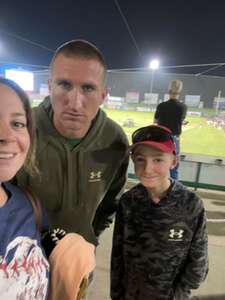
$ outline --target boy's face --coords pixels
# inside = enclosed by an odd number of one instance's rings
[[[135,173],[138,178],[145,187],[149,189],[158,189],[162,188],[167,185],[168,181],[169,174],[169,170],[175,167],[177,162],[176,156],[171,153],[166,153],[152,147],[144,145],[137,145],[134,150],[134,152],[132,155],[132,159],[134,163]]]

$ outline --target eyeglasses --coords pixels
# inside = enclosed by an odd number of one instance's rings
[[[171,140],[174,144],[174,140],[170,130],[165,127],[160,126],[156,125],[152,125],[144,127],[143,127],[136,130],[132,135],[132,144],[134,144],[145,141],[161,142],[165,142]]]

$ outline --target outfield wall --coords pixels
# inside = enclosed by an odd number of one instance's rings
[[[165,73],[159,70],[154,72],[154,76],[152,84],[152,93],[158,94],[158,100],[163,100],[166,93],[168,93],[168,85],[171,80],[175,79],[179,79],[183,81],[183,88],[180,99],[184,101],[186,95],[199,95],[201,101],[203,101],[204,108],[214,108],[214,98],[218,96],[219,91],[221,91],[220,97],[225,97],[225,77],[211,76],[204,76],[206,75],[197,76],[189,74],[179,74]],[[115,71],[111,69],[108,73],[107,87],[108,86],[110,95],[113,96],[125,98],[128,93],[139,93],[139,102],[143,102],[146,93],[150,93],[150,88],[152,77],[151,71],[133,72]],[[44,95],[41,95],[40,91],[43,90],[43,85],[47,87],[48,79],[48,70],[40,71],[34,72],[34,92],[39,93],[41,98],[44,98]]]
[[[174,79],[178,79],[182,80],[183,84],[183,89],[181,93],[180,99],[184,101],[186,95],[199,95],[201,101],[203,101],[205,108],[213,108],[214,104],[213,102],[215,97],[217,97],[219,91],[221,91],[220,96],[223,97],[225,96],[225,77],[211,76],[198,76],[187,74],[173,74],[165,73],[159,70],[154,71],[154,76],[152,86],[152,93],[157,94],[159,100],[164,100],[164,95],[168,93],[168,86],[170,81]],[[151,80],[152,75],[151,71],[139,72],[126,72],[120,71],[120,72],[111,70],[108,74],[108,84],[110,95],[114,96],[123,97],[125,98],[127,92],[135,92],[139,93],[139,97],[140,101],[143,101],[145,97],[145,93],[149,93],[150,91]]]

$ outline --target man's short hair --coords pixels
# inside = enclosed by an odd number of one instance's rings
[[[76,40],[71,40],[63,44],[59,47],[56,50],[50,64],[50,69],[51,69],[57,56],[60,54],[62,54],[67,57],[71,57],[87,59],[92,59],[98,61],[103,68],[103,72],[104,82],[106,78],[107,68],[107,66],[104,59],[103,55],[97,47],[93,44],[85,40],[78,39]]]

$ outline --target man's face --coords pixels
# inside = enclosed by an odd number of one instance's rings
[[[99,107],[103,102],[107,94],[104,82],[104,70],[101,64],[97,60],[74,57],[67,57],[60,53],[55,59],[52,66],[51,75],[49,82],[50,97],[54,114],[53,119],[54,126],[60,134],[69,139],[78,139],[84,137],[90,128],[92,121],[95,117],[98,111]]]

